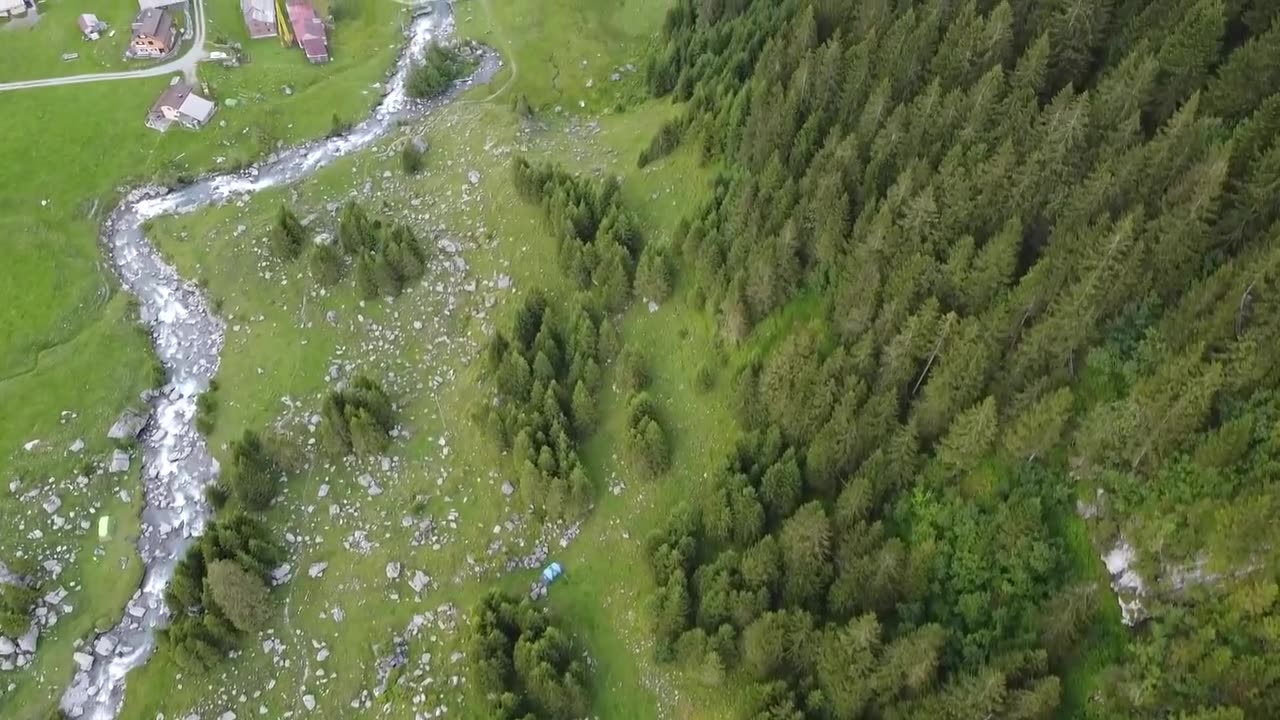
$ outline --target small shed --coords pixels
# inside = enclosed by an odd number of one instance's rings
[[[105,31],[106,25],[96,15],[89,13],[84,13],[79,16],[77,22],[79,28],[86,39],[91,40],[99,40],[101,32]]]
[[[542,580],[545,585],[549,585],[563,575],[563,567],[557,562],[551,562],[542,572]]]

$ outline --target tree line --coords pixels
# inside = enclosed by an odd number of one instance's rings
[[[675,245],[688,296],[717,316],[723,338],[749,358],[735,376],[737,413],[746,438],[706,489],[650,542],[650,562],[660,587],[653,602],[659,654],[697,663],[706,678],[738,670],[758,685],[751,718],[952,717],[1245,718],[1280,713],[1280,674],[1269,661],[1278,614],[1274,532],[1264,519],[1278,499],[1267,474],[1275,449],[1277,321],[1269,309],[1280,297],[1280,25],[1274,5],[1256,0],[970,0],[678,1],[646,69],[651,91],[684,101],[685,117],[656,137],[642,164],[681,144],[720,166],[708,204],[683,222]],[[1122,539],[1138,547],[1148,618],[1103,669],[1078,666],[1088,626],[1115,621],[1101,608],[1115,601],[1066,551],[1076,504],[1101,505],[1089,528],[1098,554]],[[1063,675],[1084,673],[1099,686],[1087,703],[1064,692]],[[780,341],[759,345],[752,329],[777,316],[792,318]]]
[[[592,503],[594,489],[578,454],[579,444],[591,435],[599,420],[599,398],[605,367],[620,353],[618,332],[611,318],[630,302],[638,258],[651,255],[645,276],[656,286],[670,279],[665,259],[645,250],[637,222],[622,204],[621,189],[616,177],[594,182],[551,165],[535,166],[518,157],[513,166],[514,182],[521,197],[542,207],[549,231],[557,241],[560,265],[575,290],[567,297],[553,297],[537,289],[523,295],[509,331],[498,330],[486,347],[481,372],[489,390],[476,418],[503,447],[511,450],[521,499],[543,519],[566,519],[582,514]],[[633,405],[629,425],[634,460],[645,473],[658,474],[667,467],[667,445],[653,401],[646,397],[629,399]]]

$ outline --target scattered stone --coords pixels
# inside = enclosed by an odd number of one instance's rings
[[[309,577],[316,578],[323,575],[328,565],[328,562],[318,562],[311,565],[308,570]]]
[[[314,710],[316,706],[316,700],[314,696],[315,695],[307,694],[302,697],[303,706],[304,705],[308,711]]]
[[[401,564],[398,562],[391,562],[386,565],[385,571],[387,578],[393,580],[398,578],[401,572]]]
[[[42,505],[42,507],[47,513],[51,515],[57,511],[62,506],[62,501],[55,495],[51,495]]]
[[[83,451],[86,445],[83,439],[76,439],[69,448],[70,453],[79,453]]]
[[[504,482],[501,487],[501,491],[504,496],[510,497],[515,491],[514,486],[509,482]]]
[[[417,593],[421,593],[428,585],[431,579],[422,571],[417,569],[409,581],[409,586]]]

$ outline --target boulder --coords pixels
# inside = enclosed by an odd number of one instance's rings
[[[34,653],[37,647],[38,629],[33,625],[26,633],[19,637],[17,643],[20,650],[25,653]]]
[[[130,466],[130,457],[128,453],[118,449],[113,452],[109,466],[109,472],[115,474],[119,474],[127,472]]]
[[[323,575],[328,565],[328,562],[318,562],[311,565],[308,570],[309,577],[314,578],[319,577]]]
[[[12,640],[4,636],[0,636],[0,656],[8,656],[13,655],[16,651],[16,647]]]
[[[123,412],[112,426],[108,432],[108,438],[114,440],[122,440],[135,439],[145,425],[148,416],[128,408]]]
[[[398,562],[391,562],[386,565],[385,572],[388,579],[396,579],[400,576],[401,570],[401,564]]]
[[[303,706],[304,705],[308,711],[314,710],[316,705],[316,700],[314,696],[310,694],[307,694],[302,697]]]

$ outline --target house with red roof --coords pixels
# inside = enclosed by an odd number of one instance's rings
[[[327,30],[323,22],[318,16],[311,0],[287,0],[286,8],[290,24],[297,43],[303,50],[310,63],[327,63],[330,59],[327,36]]]

